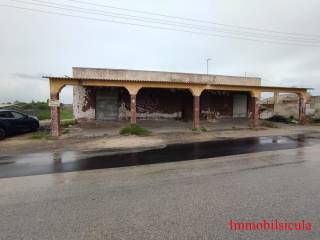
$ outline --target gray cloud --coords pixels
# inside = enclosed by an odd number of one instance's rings
[[[206,58],[212,58],[210,65],[210,74],[242,75],[257,76],[262,78],[263,85],[302,86],[315,88],[313,94],[320,94],[320,48],[281,45],[205,36],[154,29],[91,21],[80,19],[49,15],[0,7],[0,101],[25,100],[46,100],[49,96],[48,80],[40,78],[44,75],[72,75],[72,66],[121,68],[202,73],[206,71]],[[253,0],[242,1],[234,0],[200,0],[196,2],[192,0],[134,1],[122,0],[120,1],[110,1],[110,5],[156,12],[166,14],[258,28],[271,29],[287,32],[302,32],[306,34],[316,34],[320,36],[320,30],[318,24],[320,20],[319,10],[320,2],[316,0],[301,1],[297,0],[271,0],[262,2]],[[72,88],[67,88],[61,93],[63,101],[72,102]]]

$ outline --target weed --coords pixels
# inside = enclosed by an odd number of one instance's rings
[[[130,135],[145,136],[149,135],[151,132],[148,130],[136,124],[132,124],[132,125],[125,127],[120,130],[120,134],[123,135]]]
[[[36,133],[32,133],[29,137],[29,139],[38,139],[36,140],[43,139],[49,139],[50,137],[49,133],[47,132],[34,132]]]

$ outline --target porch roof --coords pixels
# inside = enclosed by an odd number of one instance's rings
[[[92,78],[63,77],[53,76],[42,76],[45,78],[55,81],[62,81],[66,83],[65,85],[77,85],[90,86],[90,83],[93,83],[92,86],[103,86],[104,84],[109,87],[108,83],[122,83],[121,86],[126,83],[141,83],[141,87],[148,87],[148,85],[153,83],[157,83],[157,86],[165,88],[171,84],[169,83],[174,83],[183,86],[184,84],[186,89],[189,86],[194,86],[209,87],[209,89],[226,90],[238,89],[245,90],[249,91],[256,90],[263,92],[291,92],[298,93],[313,89],[314,88],[296,87],[269,86],[255,85],[229,84],[200,82],[180,81],[182,80],[168,82],[153,80],[128,79]],[[96,84],[98,81],[100,84]]]

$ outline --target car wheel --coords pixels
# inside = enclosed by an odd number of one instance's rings
[[[30,132],[34,132],[38,131],[39,127],[39,124],[34,124],[32,125],[30,130],[32,131]]]
[[[5,129],[1,128],[0,129],[0,140],[4,139],[6,137],[6,133]]]

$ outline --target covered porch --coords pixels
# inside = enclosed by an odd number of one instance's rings
[[[285,92],[298,94],[299,98],[299,119],[301,124],[305,124],[305,109],[307,89],[303,88],[280,87],[260,86],[237,85],[225,84],[215,84],[188,82],[166,82],[154,80],[155,81],[141,81],[126,79],[127,80],[102,79],[74,78],[58,77],[48,77],[50,84],[51,117],[51,132],[52,136],[58,136],[61,134],[60,121],[59,95],[62,89],[68,85],[75,86],[92,87],[90,88],[102,87],[107,88],[116,87],[125,89],[128,93],[129,103],[130,107],[129,112],[130,124],[137,124],[137,101],[139,101],[139,93],[141,94],[144,90],[142,89],[163,89],[190,92],[190,100],[192,103],[192,127],[198,130],[201,126],[200,120],[201,118],[201,113],[205,112],[204,106],[205,106],[208,93],[222,91],[230,93],[242,93],[248,95],[247,102],[248,106],[247,111],[244,116],[250,119],[252,127],[257,126],[259,117],[259,99],[262,92]],[[94,103],[88,102],[89,105]]]

